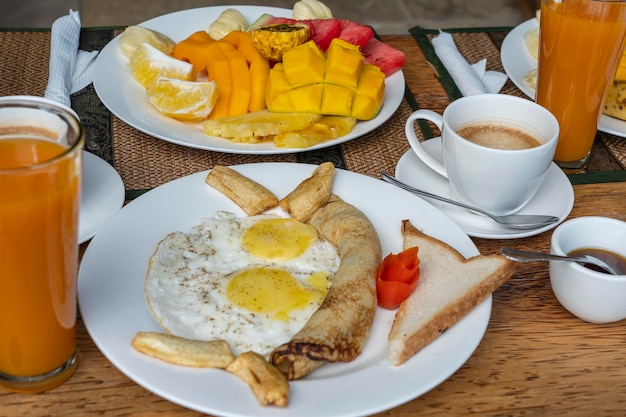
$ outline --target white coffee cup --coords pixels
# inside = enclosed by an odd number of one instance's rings
[[[411,114],[406,122],[405,131],[410,146],[423,163],[441,175],[447,178],[450,184],[451,198],[483,209],[498,215],[515,213],[530,201],[541,185],[551,165],[558,139],[559,127],[557,120],[550,112],[530,100],[503,94],[483,94],[459,98],[448,105],[442,115],[429,110],[418,110]],[[532,136],[539,142],[538,146],[522,149],[499,149],[477,144],[463,138],[456,132],[460,128],[469,124],[497,124],[520,130]],[[435,124],[441,130],[443,153],[443,165],[430,155],[422,146],[415,132],[414,122],[419,119],[425,119]]]

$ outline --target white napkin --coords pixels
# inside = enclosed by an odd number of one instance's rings
[[[98,52],[94,51],[89,52],[78,49],[81,25],[79,13],[70,9],[69,15],[57,19],[53,24],[51,30],[51,44],[48,85],[43,96],[70,106],[70,94],[80,90],[90,84],[93,79],[94,60]]]
[[[440,33],[432,42],[435,52],[448,71],[463,96],[474,95],[488,93],[497,93],[502,89],[508,78],[506,74],[495,71],[486,71],[486,59],[483,59],[474,64],[470,65],[463,57],[458,50],[454,42],[452,35],[446,32],[440,31]]]

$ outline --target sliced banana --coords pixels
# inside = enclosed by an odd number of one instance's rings
[[[232,8],[228,8],[222,12],[218,18],[210,24],[208,31],[209,35],[215,40],[220,40],[225,36],[232,31],[237,30],[245,31],[248,26],[248,22],[241,12]]]
[[[162,33],[139,26],[128,26],[120,36],[119,43],[124,54],[129,58],[142,43],[147,43],[164,53],[169,54],[171,53],[175,45],[174,41]]]
[[[525,34],[525,42],[528,49],[532,56],[536,59],[538,58],[539,46],[539,27],[535,27],[537,28],[531,30]]]
[[[293,7],[293,18],[298,20],[315,19],[322,19],[333,18],[332,13],[329,7],[328,7],[322,2],[318,0],[300,0],[295,3]]]

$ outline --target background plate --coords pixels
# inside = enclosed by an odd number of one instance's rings
[[[107,222],[124,205],[125,191],[122,179],[115,169],[104,160],[89,152],[83,150],[83,173],[81,189],[81,197],[79,215],[79,243],[83,243],[91,238],[103,224]]]

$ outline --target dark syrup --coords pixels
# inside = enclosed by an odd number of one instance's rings
[[[581,248],[570,252],[566,255],[571,256],[580,256],[589,255],[601,260],[610,266],[621,275],[626,275],[626,257],[611,251],[595,248]],[[582,265],[595,271],[607,273],[604,269],[595,265],[586,263]]]

